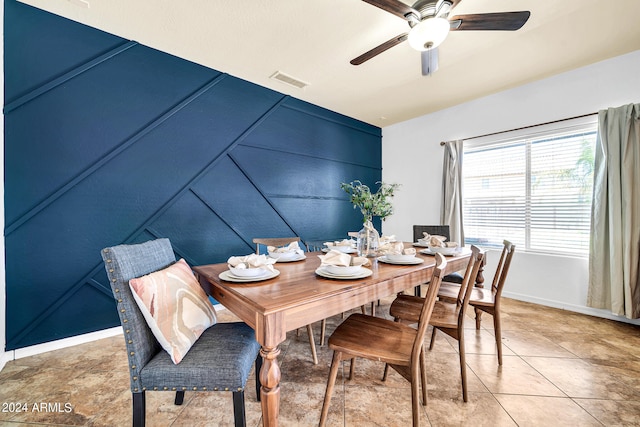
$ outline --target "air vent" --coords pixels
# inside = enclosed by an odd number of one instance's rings
[[[89,8],[90,6],[89,1],[83,0],[66,0],[70,3],[84,8]]]
[[[278,71],[269,77],[280,81],[284,83],[301,89],[309,85],[308,83],[304,82],[284,73]]]

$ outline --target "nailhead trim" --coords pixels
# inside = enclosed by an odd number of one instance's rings
[[[169,387],[167,386],[153,386],[153,391],[169,391]],[[208,387],[199,387],[195,386],[191,388],[192,391],[198,391],[199,388],[202,391],[209,391]],[[230,389],[226,387],[222,389],[218,387],[215,387],[211,390],[216,391],[230,391]],[[188,391],[189,389],[188,387],[180,387],[180,391]],[[170,391],[176,391],[179,389],[176,387],[170,387]],[[239,392],[245,389],[239,386],[237,389]],[[143,386],[142,391],[150,389]],[[134,379],[138,379],[135,376]]]

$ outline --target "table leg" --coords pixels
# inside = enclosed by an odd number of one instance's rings
[[[277,359],[280,352],[279,347],[268,347],[262,346],[260,353],[263,358],[263,363],[260,372],[260,380],[262,385],[261,390],[261,401],[263,420],[263,427],[276,427],[278,424],[278,420],[280,397],[280,389],[279,385],[281,378],[281,373]]]
[[[485,287],[484,286],[484,282],[485,280],[483,275],[484,271],[484,268],[486,264],[486,258],[483,258],[482,262],[479,268],[476,280],[475,286],[481,288]]]

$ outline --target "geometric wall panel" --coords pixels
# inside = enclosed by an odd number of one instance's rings
[[[101,248],[122,243],[134,243],[160,237],[170,238],[175,252],[193,265],[225,261],[229,256],[253,252],[253,237],[300,236],[303,242],[346,237],[346,232],[360,229],[362,219],[338,185],[356,178],[372,186],[381,176],[381,129],[179,58],[12,1],[5,1],[5,225],[7,320],[7,350],[111,327],[119,324],[100,254]]]

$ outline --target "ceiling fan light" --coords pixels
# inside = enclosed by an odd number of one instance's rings
[[[437,47],[443,42],[449,33],[450,25],[447,19],[435,17],[437,18],[428,18],[422,21],[411,29],[408,36],[408,41],[412,48],[419,51],[423,51]]]

